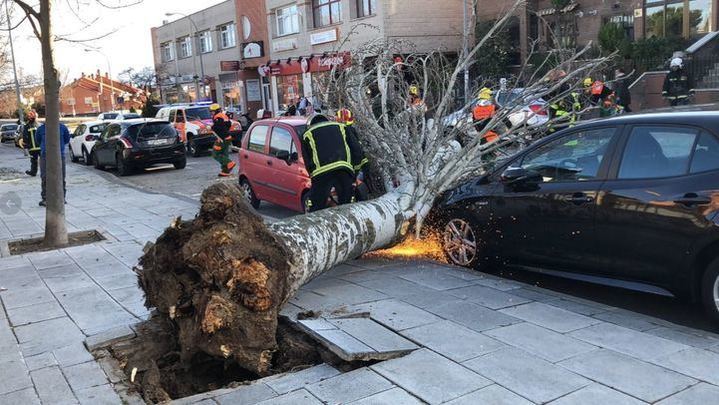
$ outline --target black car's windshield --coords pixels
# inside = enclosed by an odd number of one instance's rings
[[[197,107],[195,108],[189,108],[185,110],[187,118],[190,120],[212,120],[212,115],[208,107]]]
[[[109,120],[113,120],[117,118],[118,116],[118,114],[114,113],[106,113],[103,115],[104,119]]]
[[[128,114],[124,114],[123,117],[124,120],[135,119],[141,118],[142,117],[138,114],[132,113]]]
[[[18,125],[14,124],[9,124],[5,125],[4,124],[1,128],[0,126],[0,130],[5,131],[14,131],[17,129]]]
[[[129,127],[126,131],[127,136],[134,140],[142,141],[150,139],[177,137],[177,133],[174,127],[170,124],[166,122],[148,122],[146,123],[136,124]]]

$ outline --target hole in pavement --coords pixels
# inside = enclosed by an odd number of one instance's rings
[[[171,322],[160,317],[154,317],[136,327],[137,337],[112,344],[107,350],[116,361],[125,377],[122,383],[132,392],[140,394],[146,402],[158,403],[190,396],[218,389],[245,385],[261,377],[240,368],[232,362],[203,355],[197,356],[186,362],[182,362],[180,349],[176,344],[175,330]],[[274,353],[272,364],[271,375],[300,371],[306,368],[326,362],[341,371],[349,371],[373,363],[367,362],[345,362],[330,352],[283,317],[280,317],[277,331],[278,351]],[[95,351],[96,358],[101,356],[102,350]],[[134,368],[136,369],[133,381],[131,381]]]
[[[11,255],[18,255],[35,252],[42,252],[56,250],[58,247],[49,247],[44,244],[44,237],[38,237],[36,238],[22,239],[8,242],[8,248]],[[66,248],[84,245],[102,241],[106,239],[99,231],[95,230],[68,233],[69,244],[61,248]]]

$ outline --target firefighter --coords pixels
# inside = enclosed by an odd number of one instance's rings
[[[336,121],[343,124],[347,126],[352,126],[354,123],[354,118],[351,111],[346,108],[342,108],[337,111],[336,116]]]
[[[303,158],[308,172],[312,180],[309,196],[308,208],[311,213],[325,208],[332,189],[336,191],[338,204],[340,205],[352,202],[356,175],[366,161],[364,154],[354,134],[354,130],[344,124],[330,121],[328,117],[320,114],[316,114],[308,119],[307,124],[308,130],[303,134],[302,147]]]
[[[662,95],[669,101],[671,106],[685,105],[689,103],[689,98],[694,92],[693,83],[689,73],[685,71],[683,61],[681,58],[675,58],[671,60],[670,67],[670,71],[667,75],[664,82]]]
[[[25,173],[30,176],[35,177],[38,171],[38,161],[41,151],[41,145],[36,135],[37,131],[37,122],[36,124],[37,115],[34,110],[31,110],[26,113],[26,122],[23,128],[22,137],[23,148],[27,150],[30,156],[31,166],[30,170],[26,171]]]
[[[213,122],[212,129],[217,138],[213,146],[213,157],[221,166],[221,170],[218,177],[229,177],[231,172],[236,165],[236,163],[230,159],[230,151],[232,144],[232,136],[229,134],[231,126],[231,122],[228,116],[222,110],[219,104],[211,104],[210,109],[213,115]]]
[[[476,102],[472,110],[473,121],[476,129],[480,134],[483,131],[494,116],[496,112],[496,106],[493,101],[493,91],[485,86],[479,91]],[[488,130],[483,136],[480,142],[482,144],[493,142],[499,139],[498,134],[492,130]]]
[[[575,124],[582,109],[581,95],[575,91],[570,91],[570,87],[567,83],[563,83],[556,89],[547,96],[551,102],[548,110],[550,119],[549,126],[549,133],[555,132],[558,129],[554,123],[559,122],[561,127],[573,127]],[[548,75],[550,82],[558,82],[562,80],[566,77],[566,72],[559,70],[552,72]],[[584,82],[586,88],[587,79]]]
[[[425,104],[421,97],[420,92],[419,85],[418,87],[415,83],[409,87],[409,103],[410,107],[421,107]]]

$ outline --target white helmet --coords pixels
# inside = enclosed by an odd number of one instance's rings
[[[676,67],[681,68],[683,65],[683,60],[680,58],[674,58],[671,60],[670,67]]]

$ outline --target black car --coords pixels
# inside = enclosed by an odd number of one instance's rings
[[[563,275],[581,274],[585,280],[604,282],[620,279],[623,287],[643,286],[658,293],[667,293],[702,302],[713,317],[719,321],[719,112],[633,115],[592,122],[562,131],[538,142],[498,165],[491,173],[468,182],[444,195],[435,209],[443,233],[444,249],[450,261],[458,265],[476,268],[480,263],[502,265]]]
[[[168,121],[136,119],[115,122],[108,125],[93,147],[91,154],[91,158],[95,168],[116,167],[118,175],[123,176],[130,174],[133,170],[147,167],[154,164],[167,163],[172,163],[176,169],[184,169],[186,165],[186,156],[185,147],[173,126]]]

